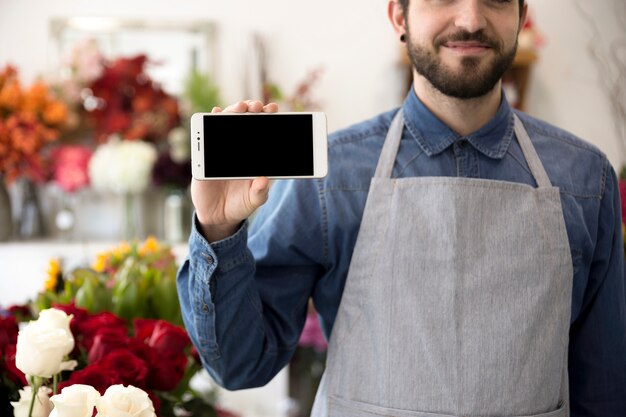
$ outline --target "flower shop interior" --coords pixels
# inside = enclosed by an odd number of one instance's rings
[[[141,318],[159,319],[173,325],[180,325],[174,274],[186,256],[191,217],[189,117],[195,112],[207,112],[244,98],[278,102],[282,111],[325,111],[330,133],[400,105],[410,85],[410,71],[403,44],[397,39],[387,18],[387,2],[350,0],[305,2],[240,0],[236,2],[137,0],[80,1],[0,0],[0,310],[23,319],[58,302],[84,307],[80,314],[116,313],[85,318],[87,324],[116,328],[115,319],[135,322],[135,332],[151,335],[143,340],[155,340],[157,333],[176,332],[163,324],[142,324]],[[518,56],[504,79],[504,92],[514,106],[576,134],[601,148],[618,172],[626,161],[626,8],[623,1],[587,2],[580,0],[528,0],[530,20],[520,35]],[[310,328],[291,364],[264,388],[230,392],[217,387],[191,358],[177,379],[177,387],[159,380],[153,383],[173,395],[158,397],[163,409],[178,394],[195,416],[216,415],[250,417],[306,416],[324,365],[325,351],[312,311]],[[12,390],[21,380],[15,368],[9,366],[7,339],[0,334],[2,401],[19,399]],[[148,302],[140,294],[142,279],[159,288]],[[78,366],[83,366],[103,354],[94,347]],[[132,275],[136,287],[133,300],[125,289]],[[149,311],[153,302],[162,307],[160,312]],[[191,347],[183,343],[187,356],[193,356]],[[192,400],[184,388],[194,386]]]

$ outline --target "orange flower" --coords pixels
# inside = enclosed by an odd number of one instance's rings
[[[64,104],[54,99],[51,95],[49,87],[44,83],[40,81],[33,83],[25,92],[21,87],[16,70],[12,67],[8,66],[0,71],[0,174],[9,183],[20,176],[27,176],[34,180],[43,180],[42,159],[40,153],[45,145],[58,139],[60,133],[59,129],[67,119],[67,109]]]
[[[53,125],[59,125],[64,124],[68,117],[68,111],[67,106],[62,103],[58,101],[49,101],[44,108],[43,113],[43,118],[46,123]]]
[[[23,94],[18,80],[12,79],[8,79],[0,88],[0,109],[4,109],[9,111],[13,111],[17,109],[22,105],[23,99]]]
[[[31,86],[27,91],[24,96],[23,110],[30,112],[37,113],[41,111],[47,103],[48,99],[48,87],[42,82],[38,81],[31,85]]]

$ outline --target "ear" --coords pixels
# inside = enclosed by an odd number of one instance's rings
[[[526,1],[525,0],[523,7],[522,13],[520,19],[520,23],[518,31],[518,35],[520,33],[523,28],[527,18],[528,14],[528,5]]]
[[[405,26],[405,18],[403,10],[400,4],[397,0],[389,0],[388,5],[388,16],[391,23],[398,37],[406,33]]]

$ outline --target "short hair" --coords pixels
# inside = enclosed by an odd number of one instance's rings
[[[399,2],[405,14],[406,14],[409,1],[410,0],[399,0]],[[523,11],[524,0],[519,0],[520,18],[521,18]]]

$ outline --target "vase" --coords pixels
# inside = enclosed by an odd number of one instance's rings
[[[8,241],[12,237],[13,227],[13,223],[11,201],[4,179],[0,175],[0,241]]]
[[[40,237],[45,234],[45,229],[36,184],[32,181],[23,177],[19,183],[21,195],[21,200],[20,215],[18,219],[17,232],[19,237],[25,239]]]
[[[130,241],[140,239],[143,234],[143,219],[141,211],[142,209],[141,198],[141,194],[137,193],[124,193],[123,195],[124,209],[121,236],[122,240]]]
[[[55,215],[54,220],[55,225],[60,235],[59,237],[64,240],[72,240],[76,224],[76,217],[74,199],[75,196],[63,192],[61,199],[61,205]]]
[[[163,232],[164,240],[172,243],[181,242],[187,239],[189,235],[191,226],[191,208],[190,199],[186,190],[176,189],[172,189],[165,195],[163,206]]]

